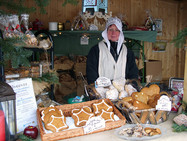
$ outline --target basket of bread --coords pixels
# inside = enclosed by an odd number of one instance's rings
[[[131,96],[125,97],[117,102],[116,105],[121,111],[126,118],[129,123],[133,123],[152,124],[158,124],[167,120],[169,114],[171,109],[171,99],[169,94],[165,91],[160,92],[160,88],[157,84],[153,84],[148,87],[145,87],[140,90],[140,92],[133,92]],[[164,107],[168,107],[167,108],[163,108],[162,106],[161,110],[157,107],[159,107],[158,103],[160,104],[165,97],[166,99],[166,103],[165,101]]]
[[[88,92],[91,99],[98,99],[107,98],[111,100],[122,113],[126,118],[128,123],[138,123],[147,124],[145,123],[153,124],[157,124],[167,120],[169,113],[171,105],[170,95],[165,91],[161,91],[160,87],[156,84],[152,84],[146,87],[146,86],[142,87],[138,80],[127,80],[123,78],[116,79],[112,81],[104,77],[99,77],[96,81],[94,85],[88,87]],[[161,108],[156,108],[158,101],[162,98],[160,97],[164,97],[162,99],[165,99],[167,104],[166,104]]]

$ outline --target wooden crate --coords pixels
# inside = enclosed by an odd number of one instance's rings
[[[41,115],[41,111],[46,108],[41,108],[37,109],[37,118],[38,124],[40,131],[40,133],[42,141],[58,140],[63,139],[70,138],[78,136],[87,135],[83,133],[85,132],[84,131],[83,127],[72,129],[62,131],[54,133],[46,133],[42,124]],[[126,119],[113,104],[109,99],[106,99],[107,102],[111,105],[112,105],[113,109],[114,109],[114,113],[119,117],[119,120],[111,122],[107,122],[105,125],[105,128],[100,129],[87,134],[90,134],[104,131],[109,130],[120,127],[126,123]],[[73,104],[68,104],[64,105],[56,106],[57,108],[61,109],[66,117],[70,116],[71,112],[71,110],[77,108],[75,109],[81,108],[84,106],[90,106],[94,103],[99,101],[97,100],[93,100],[91,101],[85,102]]]

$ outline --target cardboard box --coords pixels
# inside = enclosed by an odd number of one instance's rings
[[[145,77],[148,75],[152,75],[152,82],[157,81],[161,81],[162,79],[162,62],[158,60],[147,60],[149,61],[145,61]]]

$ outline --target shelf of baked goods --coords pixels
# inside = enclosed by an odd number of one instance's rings
[[[11,66],[11,64],[6,68],[5,69],[5,78],[8,79],[15,78],[34,77],[34,78],[43,76],[41,75],[48,72],[51,71],[49,70],[54,68],[53,60],[53,43],[52,36],[46,31],[39,31],[35,33],[35,36],[32,36],[28,34],[26,35],[26,39],[20,44],[18,43],[14,45],[18,47],[20,47],[19,46],[27,50],[30,50],[32,53],[31,58],[28,58],[29,64],[29,66],[25,66],[15,67]],[[44,54],[36,54],[39,53],[41,52]],[[48,51],[49,53],[51,55],[48,55]],[[46,36],[43,35],[46,34]]]

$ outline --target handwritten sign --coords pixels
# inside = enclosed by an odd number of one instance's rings
[[[18,80],[11,82],[9,82],[9,84],[12,88],[16,94],[16,115],[17,127],[17,131],[18,133],[23,131],[28,125],[36,126],[37,124],[37,119],[36,114],[37,106],[34,92],[33,87],[32,80],[31,78],[28,78],[24,79]]]
[[[103,119],[100,117],[93,117],[89,119],[84,127],[84,134],[87,134],[100,129],[105,128],[105,123],[104,119]]]
[[[168,96],[162,95],[164,96],[161,96],[157,103],[156,108],[156,110],[171,111],[171,102]]]

